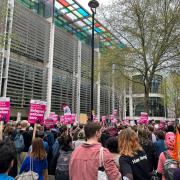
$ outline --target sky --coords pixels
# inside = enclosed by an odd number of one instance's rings
[[[84,8],[90,12],[90,7],[89,9],[88,4],[89,0],[76,0],[79,4],[83,6]],[[113,0],[98,0],[99,4],[106,4],[111,1]]]

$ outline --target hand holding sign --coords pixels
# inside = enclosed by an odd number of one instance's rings
[[[3,121],[0,121],[0,140],[3,140]]]

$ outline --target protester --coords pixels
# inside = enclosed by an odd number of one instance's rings
[[[156,155],[154,146],[152,141],[148,139],[150,138],[148,137],[149,133],[147,129],[143,129],[141,127],[138,131],[139,142],[145,152],[147,156],[147,158],[149,162],[150,171],[153,172],[153,170],[156,170],[157,166],[158,157],[157,159],[156,156]]]
[[[7,141],[1,141],[0,144],[0,180],[11,180],[15,179],[9,176],[8,175],[8,174],[10,170],[13,166],[13,164],[16,154],[16,152],[14,144],[10,141],[6,140]]]
[[[138,141],[138,137],[136,133],[132,130],[129,128],[122,130],[119,135],[119,141],[120,157],[119,161],[120,165],[120,170],[122,174],[122,176],[127,178],[130,180],[150,180],[150,170],[149,163],[147,157],[147,156],[140,145]]]
[[[56,166],[55,175],[55,180],[69,180],[69,163],[71,154],[73,150],[72,147],[72,137],[70,135],[64,134],[65,135],[61,136],[60,140],[61,144],[61,148],[57,156],[57,157],[53,163],[52,161],[52,166],[54,165]]]
[[[37,172],[39,176],[39,180],[47,180],[48,178],[48,170],[47,154],[44,147],[43,142],[41,138],[35,138],[32,142],[32,150],[28,156],[27,156],[23,162],[22,166],[20,170],[20,174],[24,172],[24,171],[27,172],[30,170],[30,162],[32,165],[32,171]]]
[[[68,131],[67,127],[63,125],[63,127],[62,125],[59,129],[59,133],[58,136],[55,141],[52,147],[52,152],[53,158],[57,155],[59,151],[61,146],[60,142],[60,138],[63,134],[67,134],[68,132]]]
[[[70,179],[73,180],[81,179],[86,180],[93,180],[97,179],[98,171],[98,170],[100,166],[100,150],[102,146],[98,141],[100,139],[101,135],[101,127],[99,123],[97,123],[89,122],[84,128],[85,133],[87,140],[87,142],[83,144],[74,150],[71,157],[70,164],[69,168],[71,169],[69,171]],[[103,148],[103,155],[104,163],[103,161],[105,171],[109,180],[119,180],[121,176],[116,166],[112,156],[109,151],[105,148]]]
[[[23,134],[24,143],[24,147],[23,152],[28,152],[30,145],[31,145],[32,137],[28,130],[28,129],[30,126],[30,125],[27,120],[23,120],[23,122],[22,120],[20,124],[21,126],[21,131],[20,129],[22,136]]]
[[[46,151],[46,153],[48,153],[49,147],[48,143],[44,140],[44,137],[45,135],[43,131],[37,131],[36,134],[36,138],[41,138],[43,141],[43,145]],[[28,150],[29,153],[32,149],[32,144],[29,148],[29,152]]]
[[[164,141],[165,137],[165,133],[163,131],[159,130],[159,132],[158,130],[156,134],[157,136],[157,140],[154,144],[155,149],[156,153],[156,157],[159,158],[160,154],[166,150],[165,142]]]
[[[78,136],[78,140],[74,141],[73,144],[74,149],[78,147],[85,142],[85,134],[84,130],[80,130],[82,131],[79,131]]]
[[[118,168],[119,170],[119,160],[120,154],[119,156],[118,142],[118,138],[116,137],[111,137],[107,140],[106,145],[106,147],[111,153],[116,164],[116,165]]]
[[[150,125],[148,126],[148,130],[149,130],[151,134],[150,135],[151,137],[150,138],[154,144],[157,140],[156,137],[156,136],[154,132],[154,127]]]
[[[162,180],[166,180],[166,176],[168,176],[168,169],[165,168],[165,163],[167,159],[171,160],[173,161],[171,162],[173,164],[169,166],[172,166],[173,165],[173,167],[177,165],[175,161],[174,162],[172,159],[173,155],[174,148],[175,142],[175,134],[172,132],[168,132],[167,134],[166,132],[165,139],[165,143],[167,147],[167,151],[162,152],[159,157],[158,165],[157,170],[158,174],[161,178],[162,175]],[[171,178],[173,178],[172,176]]]

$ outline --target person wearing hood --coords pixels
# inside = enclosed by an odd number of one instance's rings
[[[69,175],[71,180],[83,179],[88,180],[92,180],[97,179],[98,173],[98,171],[100,167],[100,149],[102,149],[102,145],[98,142],[101,136],[101,127],[99,123],[89,122],[84,128],[85,136],[86,134],[87,141],[75,149],[72,154],[71,157],[69,168]],[[106,174],[109,180],[119,180],[121,176],[121,175],[116,165],[110,152],[105,148],[103,148],[103,166]]]
[[[165,143],[167,147],[167,151],[162,152],[159,157],[158,165],[157,170],[158,176],[160,176],[161,177],[162,175],[162,180],[166,180],[165,176],[164,165],[166,161],[166,157],[165,153],[169,155],[168,156],[172,158],[173,157],[173,153],[175,145],[175,134],[172,132],[168,132],[167,134],[166,132],[165,139]]]

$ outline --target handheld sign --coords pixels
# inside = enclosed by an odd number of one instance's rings
[[[1,97],[0,100],[0,121],[3,121],[5,123],[9,122],[10,118],[10,98]]]
[[[31,124],[40,123],[41,125],[44,124],[44,116],[46,109],[46,104],[48,104],[44,101],[36,100],[31,100],[30,103],[30,109],[28,118],[28,122]]]

